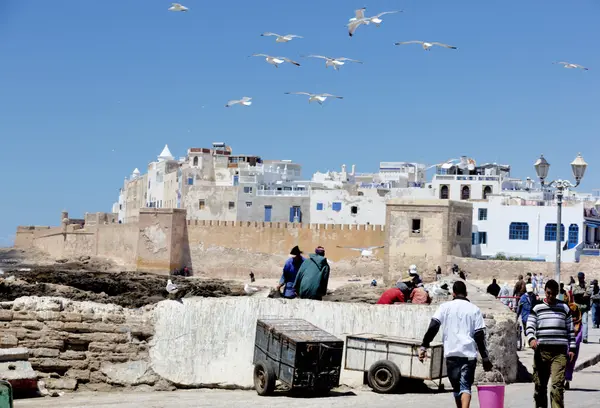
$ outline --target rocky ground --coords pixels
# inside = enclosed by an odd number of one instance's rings
[[[0,250],[0,301],[10,301],[23,296],[56,296],[78,301],[92,301],[106,304],[110,303],[129,308],[136,308],[155,303],[170,297],[165,290],[167,277],[148,273],[120,271],[120,267],[106,260],[85,256],[54,260],[39,250],[5,248]],[[336,267],[335,276],[330,279],[329,293],[324,300],[339,302],[357,302],[375,304],[386,288],[380,282],[378,286],[370,286],[371,277],[348,276]],[[206,278],[202,276],[198,278],[170,277],[180,287],[176,297],[202,296],[207,297],[244,296],[244,279],[233,279],[229,280]],[[257,280],[256,285],[265,289],[266,293],[277,284],[277,278]]]

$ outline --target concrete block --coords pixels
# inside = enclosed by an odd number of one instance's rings
[[[46,388],[51,389],[66,390],[73,391],[77,388],[77,379],[67,378],[56,379],[52,378],[48,378],[45,380]]]
[[[103,321],[102,320],[102,316],[97,314],[91,314],[87,313],[89,314],[81,314],[82,322],[94,323]]]
[[[0,336],[0,348],[10,348],[17,347],[18,343],[18,341],[17,337],[11,334],[3,334],[1,335]]]
[[[118,345],[113,343],[112,343],[91,342],[88,346],[88,351],[96,353],[111,352],[115,351],[115,350]]]
[[[33,312],[28,312],[23,311],[19,312],[13,313],[13,320],[37,320],[37,315]]]
[[[84,352],[78,352],[70,350],[69,350],[60,354],[60,358],[64,360],[85,360],[86,358],[86,353]]]
[[[12,321],[13,319],[13,312],[10,310],[6,310],[0,309],[0,321]]]
[[[40,341],[35,343],[37,347],[41,347],[55,349],[63,349],[64,347],[64,341],[62,340],[56,340],[44,339]]]
[[[47,321],[53,321],[58,320],[60,316],[60,312],[48,311],[38,311],[40,312],[36,312],[37,320],[42,322]]]
[[[41,331],[35,331],[27,330],[23,328],[21,328],[14,331],[14,335],[20,340],[37,340],[44,336],[43,335]],[[43,323],[37,322],[34,323],[38,323],[42,324]]]
[[[66,374],[67,377],[70,378],[80,381],[86,382],[90,381],[90,371],[86,370],[84,370],[70,369]]]
[[[55,358],[59,356],[59,350],[57,349],[45,348],[38,348],[40,349],[35,349],[31,351],[31,356],[34,357],[38,357]]]
[[[0,362],[0,378],[10,381],[23,380],[33,380],[37,379],[36,374],[32,367],[31,363],[27,361],[13,361],[11,362]]]
[[[64,313],[60,313],[60,317],[56,320],[59,320],[63,322],[82,322],[82,315],[78,313],[74,313],[62,312]]]
[[[108,314],[102,317],[102,321],[106,323],[121,324],[126,322],[126,320],[125,316],[121,315]]]
[[[29,354],[29,349],[20,347],[22,348],[19,348],[0,349],[0,362],[20,361],[21,360],[25,361],[28,360]]]
[[[57,331],[62,331],[65,323],[58,321],[49,321],[45,322],[46,325],[49,329]]]
[[[22,323],[22,327],[27,329],[34,330],[41,330],[45,327],[44,323],[43,323],[36,320],[34,321],[23,321]]]
[[[130,362],[119,364],[114,364],[108,363],[102,364],[101,371],[107,378],[107,382],[114,384],[125,386],[134,386],[143,384],[150,385],[154,385],[159,379],[152,369],[149,362],[143,361],[130,361]]]

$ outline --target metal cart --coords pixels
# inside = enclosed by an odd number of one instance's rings
[[[428,352],[428,358],[423,362],[419,361],[418,354],[421,342],[417,340],[376,334],[357,334],[347,336],[346,345],[345,370],[364,371],[367,383],[376,393],[391,393],[399,390],[403,378],[438,381],[438,388],[443,390],[442,378],[446,376],[446,369],[442,343],[432,343]]]
[[[344,342],[302,319],[258,319],[257,323],[253,362],[254,366],[254,383],[257,393],[262,396],[274,393],[276,379],[291,389],[307,389],[317,392],[327,392],[332,389],[339,386]]]

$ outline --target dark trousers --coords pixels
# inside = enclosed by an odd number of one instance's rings
[[[567,354],[567,348],[563,346],[538,345],[534,355],[533,378],[535,386],[534,394],[535,408],[548,408],[548,383],[551,379],[551,388],[550,392],[552,408],[564,408],[564,395],[565,373],[568,359]]]

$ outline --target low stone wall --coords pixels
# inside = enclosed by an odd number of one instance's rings
[[[176,301],[163,301],[154,306],[134,310],[88,302],[75,302],[59,298],[26,297],[0,304],[0,348],[23,347],[29,349],[29,362],[47,388],[53,390],[107,390],[112,387],[138,386],[160,390],[195,387],[253,387],[253,356],[257,318],[302,318],[344,340],[348,334],[373,333],[419,339],[424,335],[436,306],[406,304],[392,306],[250,297],[224,298],[186,298]],[[485,315],[492,360],[502,372],[507,382],[515,382],[517,362],[514,323],[508,321],[502,311],[493,317],[491,313],[497,301],[484,297],[481,308]],[[363,381],[363,373],[342,370],[341,383],[351,386],[361,386]],[[441,331],[435,340],[441,339]]]
[[[373,305],[353,303],[339,303],[304,300],[292,300],[247,297],[240,298],[185,298],[183,302],[169,301],[160,302],[155,309],[155,335],[151,343],[150,354],[152,366],[156,373],[174,384],[188,387],[209,385],[253,387],[253,357],[256,325],[257,318],[302,318],[345,341],[346,334],[373,333],[420,339],[425,333],[437,306],[413,305]],[[503,312],[493,316],[482,308],[486,316],[490,346],[493,345],[492,358],[508,382],[515,382],[517,362],[515,328],[513,322],[508,322]],[[341,383],[351,386],[363,385],[363,373],[342,370]],[[441,341],[441,330],[435,340]]]
[[[150,309],[129,310],[113,305],[104,305],[88,302],[74,302],[59,298],[23,297],[11,302],[2,302],[0,312],[0,348],[23,347],[29,349],[29,360],[33,368],[49,389],[74,390],[78,388],[86,388],[92,390],[101,390],[115,385],[119,386],[145,384],[154,385],[160,380],[153,373],[148,364],[148,341],[152,339],[153,331]]]

